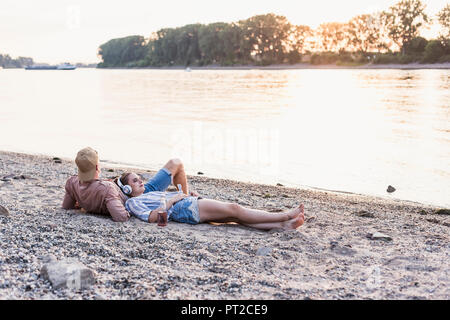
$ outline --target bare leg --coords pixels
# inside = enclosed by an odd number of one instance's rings
[[[243,224],[247,226],[258,229],[264,230],[279,229],[283,229],[288,230],[295,229],[301,226],[304,222],[304,215],[300,215],[295,218],[282,222],[265,223],[251,224]]]
[[[181,184],[183,191],[187,196],[189,193],[186,175],[184,170],[184,166],[180,159],[175,158],[168,161],[164,167],[165,168],[169,170],[172,174],[173,180],[173,184],[178,187],[178,184]]]
[[[237,204],[207,199],[202,199],[198,201],[199,206],[200,222],[235,222],[256,228],[266,230],[276,228],[292,229],[301,225],[304,221],[303,204],[296,208],[285,213],[271,213],[261,210],[251,209],[243,207]]]

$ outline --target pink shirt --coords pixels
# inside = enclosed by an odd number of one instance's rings
[[[74,209],[76,202],[84,209],[88,212],[106,215],[110,215],[114,221],[124,222],[129,219],[130,215],[125,209],[124,204],[128,197],[121,192],[119,187],[114,182],[110,181],[96,179],[86,182],[80,182],[77,176],[72,176],[67,181],[65,187],[66,192],[62,206],[65,209]]]

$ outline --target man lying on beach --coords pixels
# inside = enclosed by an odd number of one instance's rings
[[[244,225],[250,227],[263,230],[280,229],[288,230],[297,228],[303,224],[304,220],[304,207],[302,203],[294,209],[284,213],[271,213],[261,210],[251,209],[243,207],[237,204],[202,198],[195,195],[189,196],[181,192],[168,192],[154,191],[146,192],[146,186],[138,175],[132,172],[127,172],[115,180],[118,185],[130,198],[125,203],[125,207],[131,214],[144,221],[152,223],[157,221],[159,211],[166,211],[170,220],[183,223],[196,224],[206,222],[217,222],[221,223],[236,222]]]
[[[97,151],[89,147],[78,151],[75,161],[78,168],[78,175],[70,177],[67,181],[65,187],[66,191],[62,206],[65,209],[78,209],[82,208],[88,212],[106,215],[110,215],[114,221],[123,222],[127,221],[130,217],[130,215],[124,206],[125,202],[128,198],[114,182],[100,179],[100,168],[98,155]],[[188,188],[186,176],[182,162],[178,159],[172,159],[167,162],[165,166],[161,169],[146,183],[144,192],[157,191],[164,191],[171,183],[180,184],[188,195]],[[194,191],[189,194],[196,196]]]

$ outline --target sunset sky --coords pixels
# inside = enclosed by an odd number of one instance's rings
[[[355,15],[385,10],[399,0],[316,0],[312,1],[272,0],[228,0],[224,1],[202,0],[145,1],[129,0],[125,1],[103,0],[92,1],[84,0],[42,0],[38,1],[2,0],[2,9],[0,13],[0,53],[9,54],[14,58],[21,56],[31,57],[37,62],[57,63],[66,61],[74,63],[79,62],[98,62],[97,51],[99,45],[113,38],[138,34],[147,37],[153,32],[166,27],[176,27],[194,23],[231,22],[245,19],[258,14],[273,13],[286,16],[291,23],[308,25],[314,28],[323,22],[346,22]],[[427,12],[432,17],[449,2],[448,0],[426,0]],[[426,38],[435,37],[437,28],[433,27],[423,33]]]

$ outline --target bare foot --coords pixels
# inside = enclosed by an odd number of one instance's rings
[[[290,220],[293,219],[300,215],[304,215],[304,206],[305,205],[301,204],[299,206],[291,210],[286,213],[289,221]]]
[[[288,217],[291,213],[294,216],[287,221],[283,222],[283,229],[288,230],[292,230],[297,228],[301,226],[304,222],[304,205],[300,203],[299,207],[295,208],[295,209],[288,212]]]

